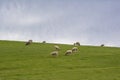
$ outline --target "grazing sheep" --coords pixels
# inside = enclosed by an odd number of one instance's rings
[[[28,43],[27,41],[25,45],[30,45],[32,42],[32,40],[29,40]]]
[[[101,44],[101,47],[104,47],[104,44]]]
[[[56,50],[60,50],[60,47],[56,45],[54,46]]]
[[[58,56],[58,51],[54,51],[49,54],[53,56]]]
[[[78,48],[77,47],[73,47],[72,50],[72,52],[77,52],[78,50]]]
[[[71,55],[72,54],[72,50],[67,50],[65,54],[66,55]]]
[[[25,45],[29,45],[30,43],[31,42],[26,42]]]

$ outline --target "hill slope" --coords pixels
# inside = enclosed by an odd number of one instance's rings
[[[71,49],[73,47],[72,45],[68,45],[58,44],[59,45],[61,49],[59,52],[59,56],[57,57],[53,57],[49,55],[52,50],[53,52],[54,48],[54,44],[50,44],[46,43],[47,44],[38,43],[34,43],[28,46],[25,46],[24,42],[6,41],[0,41],[0,80],[120,80],[120,48],[99,47],[85,46],[79,46],[79,51],[73,55],[68,56],[64,56],[64,54],[67,49]]]

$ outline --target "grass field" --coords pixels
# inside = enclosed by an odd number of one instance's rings
[[[79,46],[79,51],[76,53],[72,55],[68,56],[64,56],[64,54],[67,49],[71,49],[73,47],[72,45],[58,44],[59,45],[61,49],[59,52],[59,56],[57,57],[53,57],[49,55],[52,50],[53,52],[54,48],[54,44],[50,44],[46,43],[47,44],[38,43],[34,43],[28,46],[25,46],[24,42],[6,41],[0,41],[0,80],[120,80],[120,48],[110,47],[104,47],[84,46]]]

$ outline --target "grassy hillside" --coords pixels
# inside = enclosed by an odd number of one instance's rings
[[[4,41],[0,41],[0,80],[120,80],[120,48],[99,47],[86,46],[82,46],[78,47],[80,49],[79,50],[76,54],[68,56],[64,56],[64,54],[67,49],[70,49],[74,46],[70,45],[66,45],[60,44],[59,45],[61,49],[58,57],[52,57],[49,55],[52,50],[53,52],[54,48],[54,44],[50,44],[34,43],[28,46],[25,46],[24,42],[20,42]]]

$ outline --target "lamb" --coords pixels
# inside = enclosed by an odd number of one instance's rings
[[[60,47],[56,45],[54,46],[56,50],[60,50]]]
[[[54,51],[49,54],[53,56],[58,56],[58,51]]]
[[[77,47],[73,47],[72,50],[72,52],[77,52],[78,50],[78,48]]]
[[[65,54],[66,55],[71,55],[72,54],[72,50],[67,50]]]

